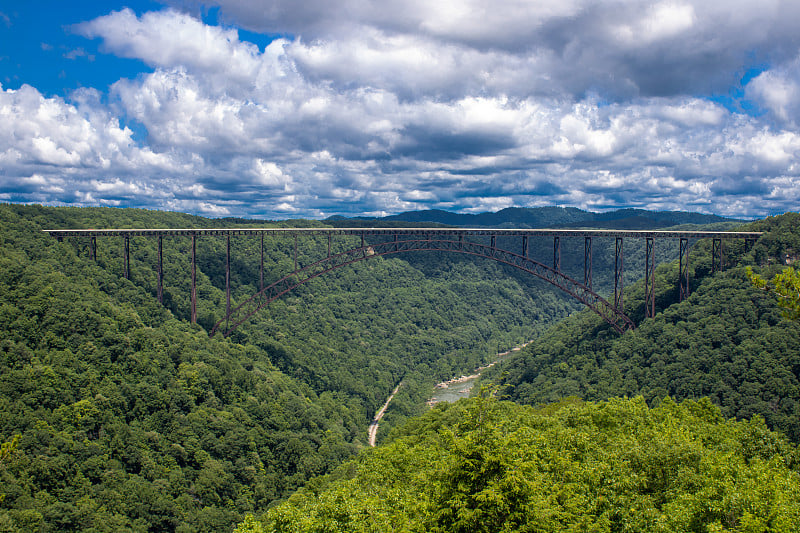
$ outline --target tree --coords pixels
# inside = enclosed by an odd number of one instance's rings
[[[778,298],[778,305],[784,309],[784,316],[788,319],[796,321],[800,321],[800,272],[790,266],[785,268],[781,273],[777,274],[769,281],[754,273],[750,267],[747,267],[746,271],[748,278],[754,286],[767,291],[774,292]]]

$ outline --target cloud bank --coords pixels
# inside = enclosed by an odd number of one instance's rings
[[[80,24],[72,30],[100,43],[103,53],[142,61],[151,69],[134,79],[121,79],[107,89],[82,89],[66,99],[45,96],[32,86],[0,90],[0,160],[1,200],[86,205],[125,205],[185,211],[215,216],[322,217],[334,214],[384,214],[427,207],[474,212],[513,206],[568,205],[594,210],[633,206],[652,209],[680,209],[738,216],[759,216],[796,209],[800,198],[800,36],[793,22],[800,19],[797,2],[603,1],[577,0],[561,2],[498,1],[426,2],[415,1],[312,3],[223,0],[202,4],[174,0],[172,8],[139,14],[125,8]],[[281,36],[263,48],[240,39],[238,29]],[[221,25],[206,25],[199,16],[209,5],[218,7]]]

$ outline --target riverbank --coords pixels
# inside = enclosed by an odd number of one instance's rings
[[[501,361],[503,357],[519,351],[533,341],[529,341],[504,352],[496,353],[495,360],[487,365],[476,368],[473,374],[457,377],[438,383],[434,387],[434,391],[441,391],[436,393],[426,403],[427,406],[431,407],[437,403],[444,402],[452,402],[456,401],[462,397],[468,397],[476,380],[481,376],[482,372],[492,367]]]
[[[509,350],[495,354],[495,360],[487,365],[476,368],[473,374],[458,377],[438,383],[434,386],[434,390],[443,391],[435,395],[425,403],[429,408],[440,402],[454,402],[463,397],[468,397],[475,382],[483,372],[501,361],[503,357],[519,351],[533,341],[528,341]],[[384,404],[374,417],[368,428],[368,444],[372,447],[376,446],[377,435],[379,424],[392,400],[402,386],[402,380],[393,391]]]

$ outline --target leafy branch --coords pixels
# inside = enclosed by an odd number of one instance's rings
[[[783,315],[788,319],[796,321],[800,321],[800,271],[796,271],[793,267],[786,267],[782,272],[777,274],[770,280],[766,280],[753,272],[751,268],[747,266],[746,273],[748,278],[753,285],[758,288],[769,292],[773,292],[778,298],[778,305],[784,309]]]

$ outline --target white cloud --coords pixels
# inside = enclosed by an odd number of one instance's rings
[[[769,111],[781,122],[796,128],[800,122],[800,54],[794,60],[761,73],[747,85],[747,94],[749,98],[757,102]]]
[[[730,214],[762,214],[797,204],[800,100],[799,36],[787,19],[800,14],[795,4],[772,1],[757,9],[751,2],[737,2],[733,13],[721,2],[570,1],[434,2],[395,0],[383,4],[318,2],[312,10],[279,0],[269,4],[223,0],[220,15],[228,23],[295,36],[275,40],[263,50],[240,39],[235,27],[210,27],[185,12],[171,9],[138,15],[127,9],[76,26],[83,36],[100,39],[106,52],[144,61],[153,71],[114,83],[108,98],[94,90],[79,90],[68,99],[46,98],[30,86],[0,94],[0,161],[5,192],[20,201],[52,201],[162,207],[215,215],[319,216],[336,213],[384,213],[430,207],[471,211],[519,205],[574,205],[586,208],[633,205],[661,209],[684,209],[690,206]],[[747,98],[769,112],[765,115],[735,113],[708,97],[732,90],[750,63],[767,56],[773,64],[745,87]]]

